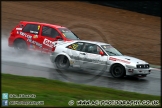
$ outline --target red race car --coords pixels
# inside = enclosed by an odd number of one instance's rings
[[[24,52],[24,50],[31,50],[38,51],[44,53],[50,53],[55,50],[54,44],[51,44],[55,41],[61,40],[64,41],[78,40],[79,39],[78,36],[71,31],[67,28],[62,26],[50,24],[45,23],[33,22],[24,21],[20,21],[20,23],[11,31],[10,36],[8,39],[8,45],[9,47],[13,47],[19,51],[22,52]]]

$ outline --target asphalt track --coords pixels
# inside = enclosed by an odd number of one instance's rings
[[[105,72],[100,76],[95,76],[99,73],[95,71],[84,70],[78,69],[70,69],[65,71],[65,70],[58,71],[53,65],[50,61],[48,56],[46,55],[40,55],[33,53],[29,53],[21,56],[15,52],[12,48],[8,48],[5,41],[3,39],[2,44],[2,63],[1,65],[2,69],[2,73],[7,73],[16,75],[29,76],[42,77],[50,79],[60,80],[66,82],[72,82],[82,84],[86,84],[90,85],[97,86],[112,88],[128,91],[156,95],[161,95],[161,71],[159,70],[153,70],[150,75],[149,74],[146,78],[140,79],[136,79],[131,77],[127,77],[122,79],[116,79],[111,77],[111,75]]]

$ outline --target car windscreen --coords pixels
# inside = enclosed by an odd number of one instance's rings
[[[122,53],[121,53],[116,49],[110,45],[101,45],[102,48],[107,52],[109,56],[122,56]]]
[[[60,31],[66,38],[74,40],[78,40],[79,38],[72,32],[68,29],[66,28],[58,28]]]

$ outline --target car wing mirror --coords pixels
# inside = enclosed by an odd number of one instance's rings
[[[63,40],[61,36],[56,36],[56,38],[58,41]]]
[[[102,56],[105,54],[103,53],[105,52],[101,51],[98,53]]]

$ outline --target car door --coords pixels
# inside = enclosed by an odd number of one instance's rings
[[[67,51],[65,52],[69,55],[73,62],[73,67],[80,67],[80,58],[79,57],[81,49],[82,50],[84,43],[82,42],[77,42],[72,44],[71,44],[67,46]]]
[[[43,40],[40,35],[40,31],[41,25],[37,24],[26,24],[24,28],[23,27],[22,31],[19,32],[20,35],[26,37],[26,40],[28,44],[29,50],[42,50],[42,42]]]
[[[89,43],[85,43],[84,47],[83,48],[81,52],[80,50],[80,53],[79,57],[81,58],[80,63],[81,68],[90,69],[98,70],[102,70],[106,64],[107,58],[108,57],[104,54],[102,55],[101,56],[100,51],[102,51],[102,50],[98,45]],[[99,48],[98,50],[96,49]]]
[[[43,26],[42,28],[41,35],[43,38],[43,52],[51,52],[54,47],[55,47],[53,43],[54,42],[57,40],[56,37],[61,35],[59,33],[55,28],[53,28],[49,26]]]

